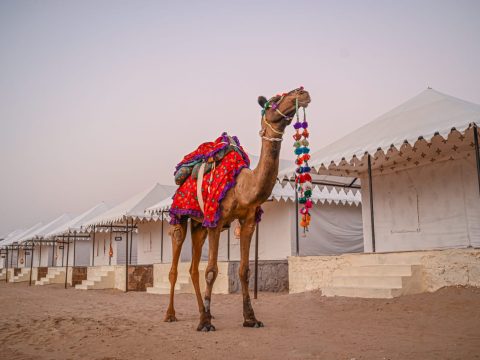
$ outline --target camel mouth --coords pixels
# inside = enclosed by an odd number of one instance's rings
[[[311,100],[310,96],[308,92],[304,92],[300,98],[298,99],[298,103],[299,107],[304,107],[304,108],[308,107],[308,106],[311,101]]]

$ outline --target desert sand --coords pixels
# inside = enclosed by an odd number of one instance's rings
[[[164,296],[135,292],[124,293],[114,290],[79,291],[71,288],[66,290],[56,285],[29,287],[27,283],[15,284],[0,283],[0,359],[269,359],[480,359],[480,289],[466,288],[447,288],[431,294],[412,295],[389,300],[337,298],[324,298],[317,292],[295,295],[263,293],[253,303],[257,316],[267,326],[258,329],[242,328],[241,295],[214,295],[211,306],[217,332],[205,333],[195,331],[198,319],[194,295],[178,295],[176,303],[178,323],[166,323],[162,322],[168,299]]]

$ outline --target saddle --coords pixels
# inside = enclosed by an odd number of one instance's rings
[[[198,179],[200,170],[203,166],[203,175],[207,174],[218,165],[224,157],[232,151],[236,151],[241,154],[239,149],[235,141],[232,137],[227,135],[228,143],[220,142],[220,144],[227,145],[222,147],[212,154],[206,154],[203,156],[199,156],[204,148],[216,143],[207,142],[201,145],[193,152],[185,156],[181,163],[178,165],[174,174],[176,185],[181,186],[191,175],[194,179]],[[187,160],[192,156],[193,160]]]

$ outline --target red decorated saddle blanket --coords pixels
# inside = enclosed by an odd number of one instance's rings
[[[192,217],[203,218],[203,227],[216,227],[220,216],[220,204],[229,189],[235,185],[236,177],[242,169],[250,167],[250,161],[248,156],[241,146],[237,137],[231,137],[224,133],[213,142],[203,143],[194,151],[186,156],[176,167],[174,175],[176,183],[180,185],[173,197],[173,202],[170,209],[171,224],[177,224],[185,217]],[[204,164],[204,172],[201,190],[203,201],[203,213],[197,195],[197,177],[202,174],[199,168]]]

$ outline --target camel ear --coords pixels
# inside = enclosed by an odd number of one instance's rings
[[[265,104],[267,103],[267,99],[263,96],[259,96],[258,98],[258,102],[261,107],[264,108]]]

